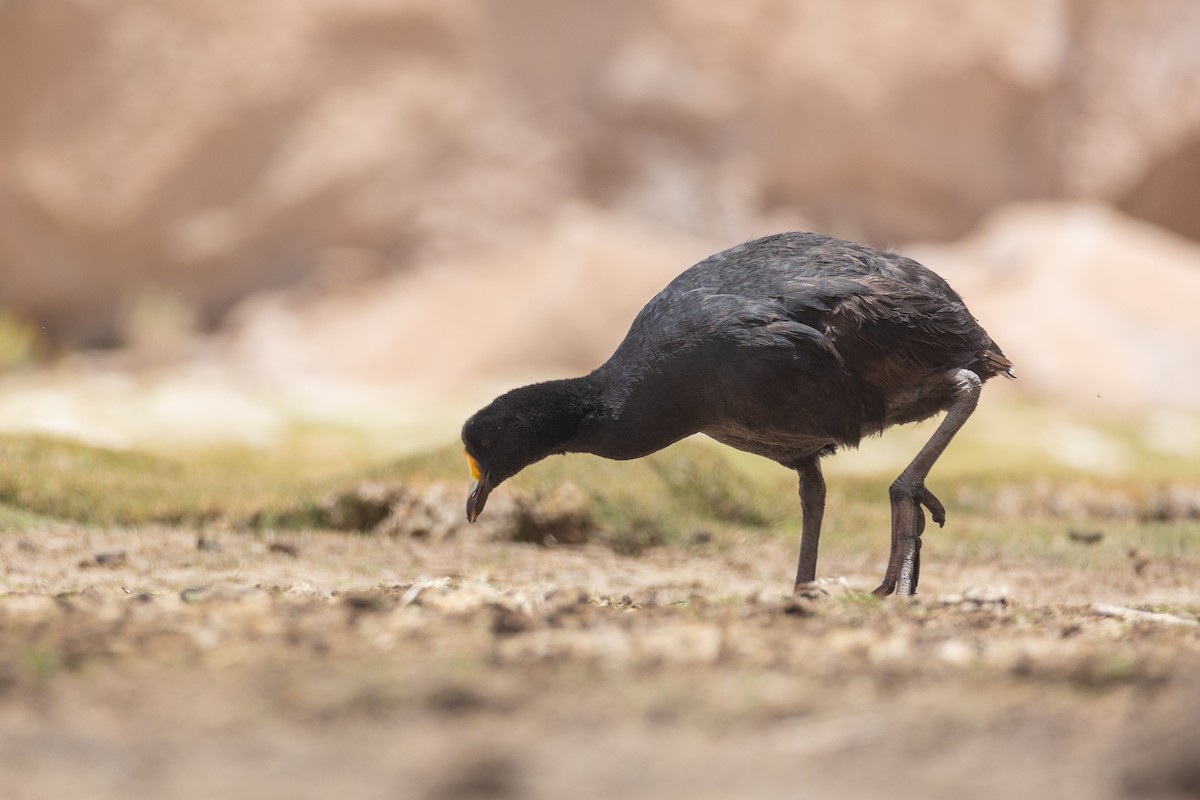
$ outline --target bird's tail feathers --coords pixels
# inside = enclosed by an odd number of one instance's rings
[[[983,358],[989,367],[991,367],[994,373],[1002,374],[1007,378],[1014,381],[1016,377],[1012,362],[1005,356],[1001,353],[988,349],[983,354]]]

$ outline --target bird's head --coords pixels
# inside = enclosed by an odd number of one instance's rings
[[[462,429],[462,438],[471,473],[471,482],[466,511],[468,522],[475,522],[494,488],[526,467],[553,453],[563,453],[572,436],[578,429],[584,413],[577,401],[577,389],[570,381],[553,381],[515,389],[497,398],[467,420]]]
[[[462,429],[462,439],[469,464],[471,479],[466,515],[469,522],[474,523],[483,510],[490,492],[502,482],[539,458],[530,452],[530,439],[527,421],[514,414],[509,402],[502,396],[469,418]]]

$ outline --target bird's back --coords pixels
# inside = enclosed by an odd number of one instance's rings
[[[1001,351],[971,315],[960,298],[937,274],[902,256],[812,233],[786,233],[755,240],[715,254],[682,273],[644,307],[612,358],[598,371],[620,403],[644,414],[684,415],[689,426],[742,449],[786,462],[831,445],[853,443],[890,425],[925,418],[945,408],[950,399],[937,377],[957,368],[969,368],[985,380],[1012,367]]]

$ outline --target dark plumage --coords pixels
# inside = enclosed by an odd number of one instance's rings
[[[786,233],[762,238],[715,254],[682,273],[644,307],[610,360],[587,376],[524,386],[502,395],[466,421],[461,435],[475,476],[467,512],[471,522],[480,514],[491,488],[551,453],[582,452],[615,459],[639,458],[698,431],[738,449],[764,456],[799,472],[803,528],[797,586],[813,581],[825,490],[818,459],[889,427],[949,412],[931,439],[892,486],[892,550],[887,573],[877,592],[910,594],[916,589],[925,507],[939,524],[944,523],[944,508],[923,484],[931,466],[976,406],[981,383],[997,374],[1012,375],[1011,364],[944,279],[909,258],[813,233]]]

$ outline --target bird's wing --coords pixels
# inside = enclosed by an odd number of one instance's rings
[[[848,298],[868,291],[859,281],[834,277],[812,277],[790,280],[780,293],[767,296],[751,296],[741,293],[703,292],[701,299],[707,313],[702,316],[712,322],[709,334],[733,342],[737,345],[754,348],[764,355],[771,353],[796,359],[805,354],[819,354],[831,357],[838,367],[843,366],[843,359],[830,337],[823,321],[831,310]]]
[[[778,296],[773,298],[781,303],[789,317],[799,320],[811,319],[813,315],[826,313],[839,306],[848,299],[869,294],[871,289],[860,279],[837,276],[814,276],[812,277],[796,277],[786,282]]]
[[[905,385],[926,375],[952,368],[966,367],[986,376],[1010,370],[1011,364],[970,313],[961,299],[942,279],[927,270],[909,271],[901,281],[885,275],[870,276],[862,279],[867,291],[849,298],[832,311],[827,320],[826,332],[845,357],[850,369],[875,386],[891,387]]]

